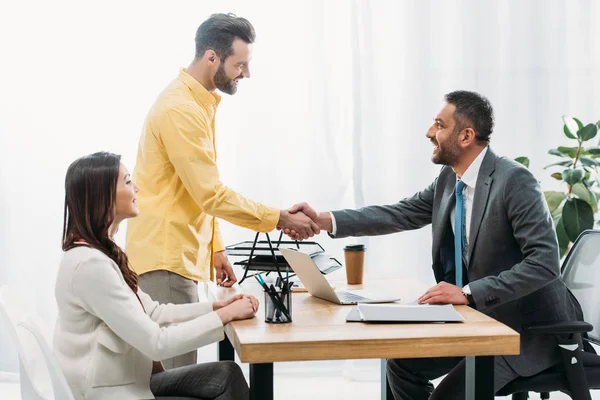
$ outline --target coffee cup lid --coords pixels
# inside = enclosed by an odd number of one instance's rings
[[[356,244],[354,245],[348,245],[344,247],[344,250],[347,251],[363,251],[365,250],[365,246],[362,244]]]

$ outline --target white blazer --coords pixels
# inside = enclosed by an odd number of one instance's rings
[[[212,303],[199,303],[178,305],[157,303],[139,289],[138,294],[145,308],[145,312],[133,291],[128,287],[117,265],[108,257],[98,250],[83,245],[65,252],[59,269],[55,290],[59,313],[54,335],[54,352],[76,399],[155,399],[149,387],[153,360],[162,360],[192,351],[204,345],[221,340],[225,337],[222,322],[212,308]]]

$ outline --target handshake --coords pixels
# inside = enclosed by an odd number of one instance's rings
[[[317,234],[322,230],[332,232],[332,220],[329,212],[323,212],[319,213],[306,203],[299,203],[287,210],[281,210],[277,229],[281,230],[293,240],[303,240],[312,237]]]

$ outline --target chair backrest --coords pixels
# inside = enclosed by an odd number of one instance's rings
[[[15,344],[19,357],[21,395],[24,400],[74,400],[73,395],[43,332],[36,316],[29,312],[17,295],[4,285],[0,290],[0,318],[4,323]]]
[[[594,330],[588,334],[590,340],[596,344],[600,344],[600,230],[586,230],[577,239],[570,250],[563,264],[562,271],[563,280],[567,286],[578,300],[582,308],[584,316],[584,320],[594,326]]]

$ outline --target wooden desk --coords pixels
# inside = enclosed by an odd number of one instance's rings
[[[289,324],[268,324],[264,322],[264,294],[255,282],[244,282],[243,292],[254,294],[262,302],[256,318],[230,323],[225,328],[227,339],[219,344],[219,359],[233,359],[233,348],[237,352],[241,361],[250,364],[250,377],[251,399],[256,400],[273,400],[273,363],[287,361],[380,358],[384,367],[386,358],[410,358],[467,356],[467,399],[493,399],[493,356],[519,354],[519,334],[506,326],[467,306],[457,306],[457,310],[467,320],[463,323],[431,324],[379,324],[347,323],[345,318],[352,306],[341,306],[313,297],[306,293],[295,293],[293,297],[292,314],[293,322]],[[426,288],[422,284],[400,280],[373,282],[363,285],[369,290],[396,287],[407,302],[413,301]],[[382,398],[388,398],[389,390],[383,389]],[[344,282],[335,282],[338,289],[346,286]],[[381,376],[385,379],[385,368]]]

